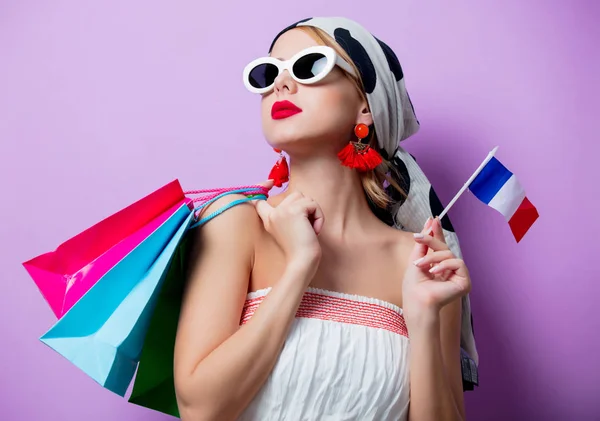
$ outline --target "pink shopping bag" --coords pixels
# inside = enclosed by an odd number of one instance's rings
[[[166,211],[172,208],[186,198],[178,180],[174,180],[122,210],[108,217],[58,246],[56,250],[37,256],[23,264],[57,317],[62,317],[110,268],[114,266],[136,247],[170,216]],[[187,199],[188,206],[193,209],[192,200]]]

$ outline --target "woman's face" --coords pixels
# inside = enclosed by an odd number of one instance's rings
[[[354,126],[359,123],[372,124],[371,116],[366,110],[368,105],[361,98],[354,84],[339,67],[335,66],[333,70],[320,82],[310,85],[304,85],[295,81],[287,70],[277,76],[273,90],[262,97],[261,107],[262,125],[265,136],[270,145],[290,153],[301,154],[325,151],[336,153],[345,146],[352,135]],[[283,60],[287,60],[297,53],[309,47],[319,45],[309,34],[297,29],[293,29],[285,33],[278,39],[271,52],[271,56]],[[289,101],[302,111],[287,117],[285,112],[272,115],[273,105],[282,101]]]

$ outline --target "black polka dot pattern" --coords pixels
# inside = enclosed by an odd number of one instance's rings
[[[378,150],[378,151],[384,159],[388,161],[390,160],[389,155],[385,149],[380,149],[382,150]],[[373,130],[373,125],[370,126],[370,130]]]
[[[374,91],[377,80],[375,69],[373,64],[367,52],[360,42],[355,39],[347,29],[341,28],[337,28],[334,32],[335,39],[338,43],[348,54],[358,69],[362,79],[366,93],[369,94]]]
[[[380,207],[373,203],[368,196],[366,196],[370,208],[373,213],[383,222],[390,226],[394,226],[394,222],[393,215],[390,209]]]
[[[408,101],[408,102],[411,107],[412,112],[415,117],[415,118],[417,125],[420,125],[420,123],[416,115],[414,108],[414,106],[411,99],[410,100],[410,96],[407,91],[406,93]]]
[[[429,195],[429,199],[432,216],[439,216],[444,209],[444,207],[439,199],[432,186],[430,186]],[[450,232],[454,232],[454,229],[447,214],[441,219],[441,224],[443,229]]]
[[[404,76],[400,63],[396,55],[390,47],[386,44],[380,40],[376,38],[377,41],[380,45],[383,51],[386,58],[391,71],[394,74],[396,82],[402,80]]]
[[[395,171],[393,169],[390,174],[391,176],[402,189],[403,193],[397,191],[393,186],[389,186],[386,191],[393,201],[397,204],[402,204],[406,199],[410,192],[410,176],[407,167],[400,157],[395,156],[392,161]]]
[[[301,23],[309,21],[313,17],[309,17],[301,20],[291,25],[290,25],[278,33],[277,35],[272,42],[269,48],[269,53],[271,52],[274,46],[274,45],[280,36],[284,33],[294,28],[295,28]]]

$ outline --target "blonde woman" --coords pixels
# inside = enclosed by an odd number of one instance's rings
[[[248,90],[261,96],[262,124],[267,143],[291,157],[289,184],[283,193],[255,203],[236,206],[213,220],[197,232],[195,255],[182,308],[176,342],[174,368],[177,398],[182,420],[382,420],[451,421],[465,419],[461,370],[461,345],[477,358],[469,320],[468,295],[472,284],[448,221],[434,220],[430,184],[411,157],[398,144],[417,131],[419,125],[405,87],[403,72],[394,53],[357,23],[343,18],[312,18],[286,28],[274,39],[269,56],[251,62],[243,74]],[[278,161],[274,183],[287,182],[287,163]],[[213,210],[237,198],[233,195],[213,204]]]

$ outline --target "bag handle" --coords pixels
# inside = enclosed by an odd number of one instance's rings
[[[268,196],[268,189],[263,186],[257,185],[245,186],[226,188],[221,188],[185,191],[185,195],[196,194],[206,194],[191,201],[195,204],[194,211],[194,223],[187,229],[192,229],[202,225],[229,209],[237,205],[254,200],[266,200]],[[230,194],[242,194],[247,197],[233,201],[199,220],[198,219],[199,215],[203,209],[220,198]],[[200,205],[196,205],[199,201]]]
[[[192,200],[193,203],[199,202],[204,203],[224,193],[229,192],[241,190],[249,190],[260,189],[262,194],[267,194],[268,190],[262,186],[258,185],[253,185],[249,186],[244,186],[225,188],[220,188],[197,190],[193,190],[184,192],[185,195],[200,194],[204,194],[204,196],[199,197]]]
[[[193,198],[193,202],[210,200],[212,198],[226,192],[230,192],[234,190],[251,190],[258,189],[263,190],[265,193],[269,191],[264,187],[260,185],[248,185],[246,186],[242,186],[226,188],[218,188],[195,190],[185,191],[184,195],[204,194],[205,195],[194,199]]]

